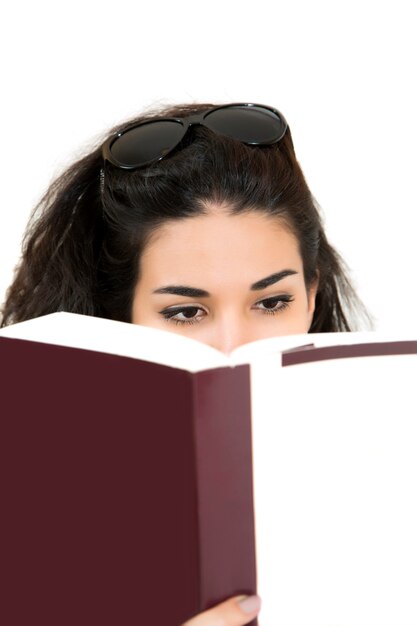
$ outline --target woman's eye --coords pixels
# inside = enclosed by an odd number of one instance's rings
[[[286,309],[293,300],[293,297],[285,294],[285,295],[276,296],[265,299],[258,302],[253,307],[265,313],[269,314],[273,314]]]
[[[178,308],[166,309],[159,312],[164,318],[166,320],[178,324],[191,324],[199,322],[204,318],[206,314],[205,310],[199,307],[191,306]]]

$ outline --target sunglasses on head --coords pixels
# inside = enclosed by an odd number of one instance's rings
[[[102,151],[104,160],[121,169],[132,170],[146,167],[167,157],[177,148],[191,127],[197,125],[203,126],[218,134],[230,137],[248,145],[258,146],[275,144],[284,136],[287,129],[287,122],[281,113],[276,109],[262,105],[246,103],[219,106],[200,113],[181,118],[162,118],[140,122],[136,125],[129,128],[108,139],[103,146]]]

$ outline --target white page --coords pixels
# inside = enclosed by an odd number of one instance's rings
[[[0,336],[36,341],[130,357],[187,370],[192,372],[201,369],[223,366],[228,364],[227,357],[213,348],[194,340],[171,332],[128,323],[64,312],[59,312],[40,317],[6,327],[0,330]]]
[[[130,357],[161,364],[193,372],[219,367],[230,366],[246,363],[260,355],[275,353],[311,342],[310,336],[304,334],[271,338],[250,343],[239,347],[229,355],[223,353],[201,342],[170,331],[128,323],[64,312],[58,312],[22,322],[0,329],[0,336],[24,339]],[[314,335],[327,345],[332,342],[332,334]],[[351,337],[344,337],[349,333],[342,333],[339,342],[351,341]]]
[[[258,622],[263,626],[417,626],[417,413],[415,391],[417,376],[417,355],[351,358],[280,368],[274,357],[252,366],[254,479],[258,576],[258,590],[264,602]]]
[[[371,332],[302,334],[261,339],[236,348],[229,356],[205,344],[173,332],[128,323],[64,312],[58,312],[22,322],[0,329],[0,336],[30,340],[136,358],[194,372],[220,367],[237,365],[251,362],[270,354],[278,354],[285,350],[310,344],[317,346],[339,345],[380,341],[399,341],[401,336]],[[410,332],[403,336],[404,340],[417,338],[417,331],[415,337],[410,337]]]

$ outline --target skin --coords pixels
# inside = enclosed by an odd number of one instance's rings
[[[257,211],[231,216],[225,207],[211,204],[207,213],[201,216],[166,222],[154,232],[141,258],[140,277],[135,290],[132,312],[133,323],[172,331],[203,342],[227,354],[237,346],[268,337],[308,332],[313,318],[317,283],[307,288],[304,281],[302,260],[297,239],[282,221]],[[203,291],[199,294],[178,289],[178,287]]]
[[[209,610],[202,613],[183,624],[182,626],[242,626],[252,621],[258,615],[261,602],[259,597],[251,597],[250,601],[246,596],[237,596],[226,601]],[[245,603],[245,599],[249,600],[249,606]]]

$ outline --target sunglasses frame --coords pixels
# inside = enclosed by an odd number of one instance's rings
[[[119,132],[112,136],[103,144],[102,151],[102,155],[105,162],[108,162],[120,169],[127,170],[133,170],[147,167],[166,158],[176,149],[192,126],[202,125],[219,134],[226,134],[215,130],[204,121],[207,117],[217,111],[232,108],[240,108],[248,110],[254,109],[262,109],[274,114],[278,118],[279,122],[282,127],[279,132],[277,138],[267,141],[243,141],[230,134],[229,137],[234,138],[247,145],[259,146],[262,145],[272,145],[279,142],[284,136],[288,128],[288,125],[283,115],[276,109],[266,105],[251,103],[232,103],[225,105],[220,105],[199,113],[193,114],[186,117],[170,117],[145,120],[129,127]],[[112,147],[119,139],[132,130],[143,126],[166,121],[171,121],[182,125],[183,131],[180,137],[172,147],[163,154],[147,161],[137,164],[127,164],[120,161],[112,154]]]

